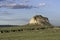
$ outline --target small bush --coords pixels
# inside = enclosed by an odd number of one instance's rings
[[[45,27],[41,27],[40,29],[47,29]]]
[[[3,32],[3,30],[0,31],[2,34]]]
[[[20,29],[20,31],[23,31],[23,29]]]
[[[11,30],[11,32],[17,32],[17,30]]]
[[[35,30],[35,28],[30,29],[33,30]]]
[[[37,30],[40,30],[40,28],[37,28]]]
[[[7,30],[4,30],[4,33],[9,33],[11,31]]]
[[[16,30],[20,32],[21,30],[20,29]]]

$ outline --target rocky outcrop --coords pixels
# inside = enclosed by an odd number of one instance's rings
[[[43,15],[37,15],[33,17],[32,17],[30,21],[29,20],[29,24],[35,24],[42,25],[46,25],[50,24],[48,18],[46,17],[41,16]]]

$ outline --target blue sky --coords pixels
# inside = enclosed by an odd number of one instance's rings
[[[32,17],[36,15],[42,15],[49,18],[49,20],[51,24],[60,26],[60,0],[0,0],[0,26],[1,24],[4,25],[2,24],[7,25],[7,24],[16,25],[27,24]]]

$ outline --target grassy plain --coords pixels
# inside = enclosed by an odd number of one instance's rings
[[[16,32],[4,33],[0,33],[0,40],[60,40],[60,29],[58,28],[52,28],[54,29],[49,29],[39,30],[27,31]]]

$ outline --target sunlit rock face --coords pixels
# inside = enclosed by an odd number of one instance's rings
[[[32,17],[30,21],[29,20],[29,24],[34,24],[45,25],[50,24],[48,18],[46,17],[41,16],[43,15],[37,15],[33,17]]]

